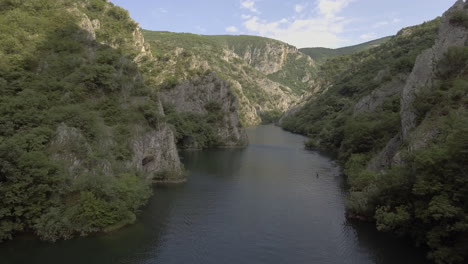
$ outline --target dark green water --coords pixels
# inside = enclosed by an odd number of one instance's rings
[[[0,245],[0,263],[46,263],[51,264],[74,263],[93,264],[120,263],[157,264],[181,263],[218,264],[264,263],[371,264],[413,264],[426,263],[424,256],[407,241],[398,240],[376,232],[372,226],[348,223],[344,216],[344,193],[339,169],[333,160],[316,152],[308,151],[303,148],[304,137],[291,134],[273,126],[261,126],[248,131],[251,145],[243,150],[214,150],[182,153],[184,164],[190,172],[188,183],[180,186],[155,189],[155,195],[140,216],[137,224],[111,234],[60,242],[53,244],[40,242],[30,238],[22,238]]]

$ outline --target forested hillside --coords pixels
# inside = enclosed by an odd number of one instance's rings
[[[179,159],[178,149],[199,149],[217,147],[243,147],[248,143],[244,126],[274,122],[286,111],[294,107],[281,121],[281,126],[290,131],[308,136],[307,148],[332,150],[344,168],[348,183],[347,214],[349,218],[373,221],[379,230],[413,238],[418,245],[429,248],[429,257],[437,263],[462,263],[468,258],[468,98],[468,4],[460,0],[440,18],[402,30],[395,36],[336,50],[315,48],[299,50],[288,44],[267,38],[248,36],[210,36],[141,30],[125,10],[105,0],[1,0],[0,5],[0,243],[20,233],[33,233],[44,240],[52,241],[114,230],[134,222],[140,209],[152,194],[152,183],[179,183],[185,181],[184,170]]]
[[[370,49],[377,47],[385,43],[391,39],[391,37],[385,37],[379,39],[352,46],[334,49],[317,47],[315,48],[301,48],[300,51],[305,54],[309,56],[319,65],[323,64],[326,60],[340,56],[349,55]]]
[[[10,239],[18,232],[33,232],[44,240],[53,240],[115,229],[135,221],[135,214],[151,194],[150,183],[154,180],[182,180],[182,171],[175,146],[173,133],[165,122],[158,97],[151,85],[152,64],[151,57],[135,22],[129,18],[128,12],[104,0],[73,1],[69,0],[6,0],[0,2],[0,227],[0,240]]]
[[[294,47],[282,42],[266,38],[250,36],[207,36],[183,33],[143,31],[147,40],[151,43],[153,53],[157,60],[158,74],[161,85],[164,89],[169,89],[177,84],[190,79],[194,76],[206,72],[216,72],[219,77],[229,82],[234,93],[240,104],[240,113],[243,124],[252,125],[277,117],[283,112],[296,103],[302,94],[315,84],[316,70],[314,62],[307,56],[301,53]]]
[[[349,217],[375,221],[379,230],[410,236],[419,244],[430,247],[429,257],[438,263],[462,263],[467,260],[468,244],[468,223],[467,218],[468,180],[466,176],[468,155],[468,74],[467,70],[468,60],[468,5],[459,0],[442,18],[402,30],[397,35],[381,46],[359,53],[328,60],[319,70],[323,88],[320,95],[310,99],[297,113],[285,118],[282,124],[286,129],[305,134],[311,138],[307,144],[311,148],[324,148],[334,150],[344,165],[350,191],[347,204]]]
[[[241,147],[246,146],[247,140],[242,124],[254,124],[275,118],[288,108],[311,83],[315,67],[311,59],[284,43],[268,39],[252,37],[206,37],[180,34],[146,32],[154,45],[150,47],[145,41],[138,24],[130,18],[128,12],[105,0],[76,1],[72,0],[7,0],[0,3],[0,196],[0,240],[10,239],[18,232],[33,232],[45,240],[65,239],[80,235],[113,230],[134,222],[139,208],[146,202],[151,193],[151,182],[183,182],[184,175],[176,148]]]

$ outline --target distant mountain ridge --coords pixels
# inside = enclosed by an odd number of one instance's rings
[[[359,52],[379,46],[389,41],[393,37],[389,36],[367,42],[356,45],[345,47],[334,49],[320,47],[308,48],[302,48],[298,50],[309,56],[318,64],[324,63],[327,59],[345,55],[353,54]]]
[[[244,125],[252,125],[260,123],[265,118],[269,119],[273,115],[277,116],[287,110],[299,100],[300,96],[313,87],[316,75],[316,67],[314,61],[295,47],[277,40],[253,36],[232,36],[228,35],[210,36],[182,33],[162,32],[143,30],[146,40],[150,42],[152,51],[156,59],[156,65],[158,73],[157,82],[166,87],[171,87],[176,84],[192,79],[206,72],[215,72],[220,78],[229,82],[232,90],[239,102],[241,120]],[[170,85],[166,85],[169,79]]]
[[[374,221],[378,230],[413,237],[417,243],[429,249],[429,257],[438,264],[466,263],[468,256],[468,99],[468,3],[460,0],[440,18],[401,30],[397,35],[339,49],[314,48],[300,49],[277,40],[253,36],[207,36],[183,33],[143,31],[127,11],[105,0],[10,0],[0,2],[0,169],[0,243],[24,232],[32,232],[42,239],[52,241],[114,230],[135,222],[140,208],[147,202],[153,190],[151,183],[179,183],[186,180],[178,149],[199,149],[217,147],[245,147],[248,139],[243,127],[273,121],[287,111],[280,125],[292,132],[304,134],[311,139],[305,144],[311,148],[324,148],[335,151],[347,177],[347,217]]]

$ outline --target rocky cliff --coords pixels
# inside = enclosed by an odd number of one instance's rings
[[[177,85],[169,89],[166,89],[161,92],[161,98],[165,106],[172,107],[171,111],[175,114],[196,114],[202,116],[219,115],[214,122],[207,124],[213,127],[214,131],[215,145],[219,147],[244,147],[247,143],[247,136],[245,131],[240,122],[238,102],[230,87],[229,83],[218,78],[214,72],[210,74],[194,77],[190,80]],[[197,149],[204,147],[201,142],[197,141],[195,135],[186,134],[180,138],[180,148]]]
[[[467,45],[468,31],[465,27],[453,24],[449,21],[455,12],[464,10],[465,5],[464,1],[460,0],[442,16],[442,22],[439,31],[438,38],[435,44],[432,48],[425,51],[417,58],[415,65],[411,74],[407,80],[402,94],[401,101],[402,134],[403,140],[407,139],[410,133],[416,126],[416,115],[413,104],[417,96],[425,89],[433,89],[435,84],[438,79],[437,65],[445,56],[450,47],[458,47]]]
[[[151,183],[155,181],[172,182],[185,180],[176,147],[174,133],[166,122],[156,87],[152,86],[154,69],[152,56],[136,22],[130,19],[128,12],[104,0],[73,1],[67,0],[48,0],[40,1],[26,0],[2,2],[0,10],[0,117],[0,209],[0,240],[10,239],[18,232],[31,231],[46,240],[68,239],[77,235],[85,235],[96,232],[113,230],[135,221],[138,209],[145,204],[151,193]],[[7,24],[9,30],[3,30]]]
[[[145,174],[145,177],[156,181],[173,182],[178,182],[183,181],[183,173],[176,146],[173,131],[169,128],[167,124],[161,123],[149,130],[144,125],[138,124],[133,124],[131,136],[127,142],[132,153],[132,161],[126,165],[129,170],[135,169],[141,173]],[[146,42],[138,24],[129,17],[128,22],[132,27],[124,43],[113,38],[103,37],[97,39],[96,36],[106,29],[106,24],[101,22],[98,17],[91,20],[85,12],[76,7],[67,10],[80,18],[78,25],[84,32],[87,32],[89,45],[88,52],[95,55],[98,52],[96,46],[91,44],[97,41],[101,44],[117,49],[127,49],[134,54],[133,61],[138,68],[148,67],[144,62],[154,60],[149,46]],[[60,127],[56,135],[63,140],[56,141],[66,145],[71,143],[66,141],[67,132],[72,132],[74,128],[68,128]],[[108,149],[103,152],[110,152],[118,143],[114,141],[111,135],[107,135],[106,143],[99,146],[101,148],[105,145]],[[158,98],[149,103],[153,104],[157,115],[164,116],[164,112],[162,108],[162,104]],[[144,75],[152,75],[152,68],[145,72],[136,72],[129,78],[140,81],[144,79]],[[116,173],[112,171],[111,160],[103,160],[100,167],[105,168],[106,175],[112,175]],[[124,96],[130,96],[131,90],[134,89],[135,84],[129,82],[125,88]],[[110,4],[105,4],[102,9],[108,10],[114,7]],[[82,162],[76,159],[70,167],[74,167]],[[86,171],[90,169],[85,166],[81,169]],[[128,98],[132,103],[139,101]],[[162,179],[160,175],[165,175],[169,177]],[[128,60],[129,58],[123,57],[119,60]],[[81,5],[80,8],[86,8],[86,5]],[[70,135],[76,135],[76,131]],[[73,137],[68,140],[74,141]],[[92,148],[88,152],[93,152]],[[83,144],[87,145],[85,141]]]
[[[249,36],[224,36],[228,50],[238,55],[241,59],[260,72],[266,75],[272,80],[282,84],[291,88],[294,93],[300,95],[309,90],[315,84],[316,74],[316,66],[314,61],[308,56],[299,51],[296,47],[290,45],[279,41],[265,38]]]
[[[450,22],[451,17],[458,11],[463,11],[465,6],[465,2],[461,0],[456,2],[454,6],[444,13],[439,30],[438,36],[434,46],[426,50],[417,58],[413,69],[406,81],[400,95],[400,100],[401,108],[400,112],[401,120],[401,132],[392,139],[382,151],[369,163],[369,168],[376,170],[384,168],[388,168],[394,165],[401,165],[402,161],[402,155],[399,149],[402,143],[405,142],[409,144],[408,150],[412,151],[416,151],[427,146],[440,132],[438,128],[425,123],[434,118],[428,117],[422,122],[417,121],[417,115],[415,107],[415,102],[420,94],[434,90],[440,81],[438,65],[445,57],[450,47],[462,47],[468,45],[468,29]],[[405,34],[411,34],[409,31]]]
[[[429,258],[436,263],[465,263],[468,258],[467,236],[468,232],[466,216],[468,211],[466,206],[468,182],[466,178],[468,145],[468,68],[468,3],[459,0],[440,18],[421,25],[402,29],[397,35],[378,47],[354,54],[327,60],[319,69],[321,89],[317,95],[310,98],[300,109],[285,117],[281,124],[288,129],[309,135],[308,147],[321,147],[335,151],[343,165],[349,187],[347,202],[348,217],[374,221],[378,230],[412,237],[417,243],[427,245]]]
[[[279,41],[264,38],[248,36],[207,36],[161,32],[144,31],[146,38],[150,40],[154,55],[157,59],[159,81],[164,87],[169,79],[175,83],[189,80],[195,75],[199,75],[208,72],[216,72],[219,78],[228,81],[232,90],[239,102],[239,109],[241,121],[244,125],[252,125],[260,123],[263,115],[269,113],[280,113],[285,111],[296,102],[305,91],[314,83],[315,65],[309,57],[302,54],[295,48]]]
[[[246,62],[259,71],[267,75],[275,73],[283,69],[287,62],[287,57],[291,54],[299,56],[303,55],[298,52],[297,48],[280,42],[271,40],[260,45],[253,39],[250,42],[242,43],[242,46],[236,45],[234,37],[230,37],[228,41],[228,49],[234,52]],[[310,64],[313,64],[312,60],[309,60]]]

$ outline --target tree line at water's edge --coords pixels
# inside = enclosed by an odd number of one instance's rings
[[[437,79],[434,86],[417,95],[413,105],[417,124],[435,133],[426,146],[415,151],[411,150],[411,142],[403,142],[401,147],[400,164],[381,170],[371,169],[369,165],[400,131],[401,114],[401,92],[385,98],[381,104],[370,111],[358,111],[358,103],[373,97],[380,87],[390,87],[400,80],[405,80],[412,70],[417,56],[434,45],[440,23],[440,18],[418,26],[407,29],[380,46],[360,53],[330,59],[321,66],[319,73],[326,88],[321,94],[309,100],[297,113],[286,118],[281,125],[287,130],[308,135],[311,139],[305,144],[311,148],[323,148],[335,151],[344,167],[348,185],[347,209],[349,217],[375,221],[377,229],[413,238],[417,244],[429,248],[429,257],[438,263],[461,263],[467,260],[468,244],[468,55],[468,46],[450,47],[436,67]],[[449,19],[450,26],[468,27],[468,11],[465,3],[465,9],[454,12]],[[420,132],[415,140],[424,140],[427,135]]]
[[[18,232],[33,232],[42,239],[51,241],[115,229],[135,221],[138,210],[151,195],[151,180],[128,164],[132,162],[132,136],[135,132],[156,130],[169,124],[174,133],[176,143],[183,146],[183,139],[190,136],[202,147],[218,146],[217,125],[224,119],[220,104],[213,102],[205,103],[206,114],[178,113],[172,104],[161,104],[157,90],[172,89],[181,81],[176,74],[161,84],[155,84],[155,73],[163,72],[167,64],[154,65],[155,61],[148,56],[141,57],[135,46],[134,35],[138,25],[130,19],[128,12],[104,0],[3,0],[0,4],[0,241],[10,239]],[[417,243],[430,247],[430,258],[441,263],[455,263],[465,261],[468,250],[468,166],[468,100],[468,47],[451,47],[437,66],[437,81],[435,87],[419,94],[413,106],[418,124],[437,128],[436,135],[427,147],[414,151],[403,151],[410,148],[408,141],[402,144],[401,164],[379,172],[369,169],[368,163],[400,132],[401,114],[400,95],[396,93],[386,98],[371,111],[356,111],[356,105],[384,85],[391,86],[408,77],[419,54],[434,45],[441,19],[403,30],[399,34],[376,47],[353,54],[331,58],[321,64],[317,75],[304,57],[290,57],[281,71],[266,77],[294,89],[293,93],[302,94],[307,83],[300,81],[305,72],[322,84],[322,90],[305,104],[298,112],[284,119],[282,126],[288,130],[310,136],[307,147],[331,149],[336,152],[345,169],[349,185],[348,216],[375,221],[378,229],[414,238]],[[256,41],[263,47],[268,40],[245,36],[234,40],[227,36],[205,37],[158,32],[145,32],[153,38],[153,56],[160,61],[175,59],[176,73],[188,73],[187,58],[198,58],[203,45],[210,42],[218,54],[224,54],[224,42],[233,43],[234,52]],[[214,59],[219,71],[227,69],[249,76],[261,75],[238,58],[230,62],[220,60]],[[271,97],[247,79],[244,91],[246,98],[262,103]],[[468,27],[467,9],[452,13],[449,24],[459,27]],[[172,42],[181,38],[188,50],[173,58],[169,54]],[[96,23],[95,37],[82,28],[82,13]],[[275,108],[260,115],[265,122],[276,121],[282,113]],[[191,45],[192,37],[200,41],[201,45]],[[195,71],[190,76],[206,73]],[[201,54],[208,57],[210,49]],[[156,176],[164,177],[168,171]]]
[[[134,61],[137,53],[129,40],[137,26],[129,17],[128,12],[105,1],[97,0],[84,1],[80,4],[67,0],[5,0],[0,2],[0,216],[0,240],[11,239],[16,232],[33,232],[43,239],[52,241],[102,231],[109,231],[134,221],[136,212],[147,200],[151,193],[150,182],[138,172],[122,165],[131,159],[129,136],[132,132],[132,126],[141,126],[146,130],[158,125],[157,104],[140,68]],[[97,33],[96,39],[90,38],[90,33],[77,26],[82,18],[80,13],[85,13],[92,19],[99,19],[101,29]],[[68,169],[74,166],[78,164],[79,169],[72,172]],[[112,176],[107,175],[109,170],[113,172]],[[102,43],[113,43],[113,47]],[[132,100],[145,96],[143,100]]]

